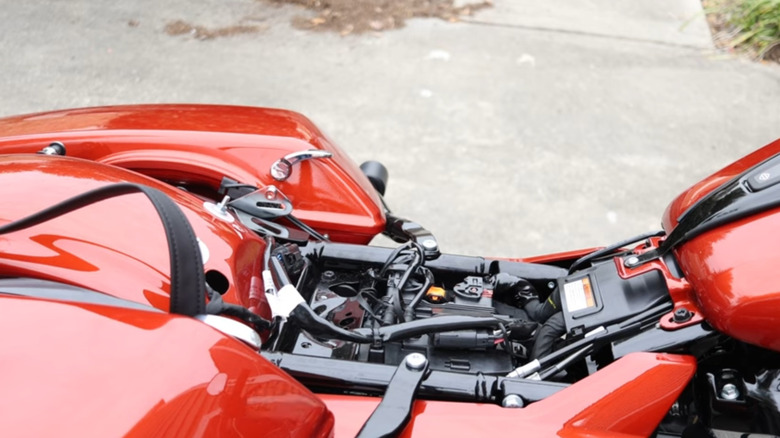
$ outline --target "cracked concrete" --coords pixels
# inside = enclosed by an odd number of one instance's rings
[[[664,207],[684,188],[742,155],[780,137],[780,68],[723,56],[713,51],[697,0],[671,0],[622,2],[558,0],[543,2],[495,0],[495,8],[479,12],[470,22],[452,23],[415,18],[401,31],[347,37],[296,30],[289,25],[291,17],[308,12],[295,7],[274,7],[252,0],[183,1],[90,2],[85,0],[20,2],[0,0],[0,49],[4,62],[0,74],[1,115],[105,104],[165,102],[202,102],[290,108],[308,115],[358,162],[368,159],[384,161],[392,174],[386,199],[398,214],[414,219],[435,232],[446,252],[502,256],[526,256],[552,251],[602,245],[658,227]],[[177,20],[213,28],[240,24],[259,26],[259,32],[203,41],[184,35],[173,37],[164,33],[165,24]]]

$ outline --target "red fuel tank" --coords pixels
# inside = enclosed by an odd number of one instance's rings
[[[55,140],[65,144],[68,156],[87,159],[129,169],[175,185],[214,193],[223,177],[260,187],[274,185],[292,200],[295,216],[335,241],[355,243],[367,243],[384,229],[385,220],[381,200],[365,176],[346,154],[333,144],[305,116],[285,110],[232,106],[202,105],[138,105],[90,108],[34,114],[0,119],[0,153],[35,153]],[[270,175],[271,165],[286,154],[316,149],[332,153],[332,157],[305,161],[295,165],[289,179],[279,182]]]
[[[675,246],[674,251],[682,271],[694,290],[695,297],[706,320],[720,331],[745,342],[780,351],[780,340],[775,329],[780,325],[780,277],[776,271],[780,265],[780,185],[774,185],[776,175],[780,173],[776,167],[780,150],[780,139],[730,165],[693,186],[675,199],[668,207],[663,218],[664,229],[671,234],[677,227],[689,226],[694,215],[702,225],[710,221],[713,225]],[[706,212],[705,204],[711,205],[712,211]],[[727,218],[719,221],[716,217]]]

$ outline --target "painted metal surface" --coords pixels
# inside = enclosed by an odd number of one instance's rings
[[[780,139],[779,139],[746,156],[695,184],[675,198],[668,206],[663,215],[662,220],[663,228],[669,233],[677,224],[677,219],[689,208],[699,200],[726,182],[748,169],[780,152]]]
[[[169,309],[170,278],[167,245],[160,221],[153,207],[143,195],[127,195],[99,202],[30,228],[0,236],[0,276],[25,276],[64,282],[110,294],[122,298],[151,305],[165,311]],[[7,223],[34,213],[83,192],[112,183],[124,181],[147,185],[161,190],[177,202],[184,212],[201,242],[205,271],[218,271],[230,281],[224,299],[245,305],[264,317],[270,317],[270,311],[262,291],[262,282],[259,278],[265,242],[236,222],[230,223],[215,217],[202,208],[202,200],[186,192],[129,171],[79,159],[36,155],[22,156],[0,156],[0,196],[3,200],[0,223]]]
[[[637,353],[628,355],[595,374],[548,398],[521,409],[507,409],[494,405],[416,400],[412,420],[401,437],[428,437],[437,436],[460,437],[495,436],[499,432],[530,437],[645,437],[650,435],[690,380],[696,369],[695,358],[687,356],[647,353]],[[338,437],[354,436],[379,402],[379,398],[333,395],[320,395],[336,418],[335,432]]]
[[[56,140],[66,144],[68,156],[83,158],[133,170],[178,185],[215,190],[223,177],[258,186],[276,185],[293,201],[297,217],[338,242],[367,243],[384,228],[384,214],[378,195],[354,162],[342,151],[334,145],[304,116],[286,110],[212,105],[138,105],[93,108],[34,114],[0,119],[0,153],[34,153]],[[275,161],[290,153],[314,148],[333,153],[331,158],[307,161],[296,165],[290,178],[283,182],[275,181],[268,172]]]
[[[0,361],[4,370],[0,377],[0,429],[5,436],[107,437],[111,436],[150,437],[278,436],[307,438],[332,436],[333,417],[324,404],[307,389],[244,345],[191,318],[139,310],[0,296],[0,328],[6,335],[0,339]]]
[[[780,279],[777,274],[777,268],[780,264],[780,210],[776,209],[716,228],[684,244],[676,252],[682,268],[695,291],[697,299],[707,321],[719,330],[737,339],[774,350],[780,351],[780,340],[776,329],[780,323]]]
[[[694,238],[674,250],[680,266],[693,292],[694,305],[700,309],[705,319],[717,329],[737,339],[760,346],[780,351],[780,343],[775,328],[780,322],[780,279],[776,274],[776,268],[780,262],[780,209],[774,209],[718,227]],[[741,159],[699,182],[676,198],[668,207],[663,218],[664,228],[669,232],[677,223],[677,218],[696,202],[724,183],[765,160],[780,153],[780,139]]]

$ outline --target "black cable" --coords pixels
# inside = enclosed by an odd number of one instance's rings
[[[433,283],[434,279],[432,272],[428,269],[421,266],[416,268],[423,273],[425,279],[418,292],[413,298],[408,305],[405,312],[404,316],[406,321],[410,321],[414,319],[414,313],[415,309],[424,296],[427,291]]]
[[[271,270],[275,275],[279,283],[282,287],[293,284],[286,270],[279,259],[277,257],[271,256],[270,261],[270,266]]]
[[[353,330],[354,333],[358,333],[367,336],[372,333],[377,336],[384,342],[390,342],[402,340],[426,334],[477,328],[498,328],[501,321],[492,317],[477,317],[462,315],[444,315],[442,316],[437,316],[386,326],[375,330],[366,328]]]
[[[586,262],[610,253],[627,245],[641,241],[652,237],[656,237],[665,235],[665,231],[660,231],[648,232],[616,243],[590,253],[575,261],[569,268],[568,273],[571,274],[577,268]]]
[[[539,371],[540,380],[545,380],[564,370],[576,361],[582,359],[593,351],[593,344],[587,345],[573,353],[559,362],[543,371]]]
[[[151,202],[155,208],[162,223],[168,244],[170,265],[171,286],[170,299],[170,312],[190,316],[199,315],[205,313],[205,279],[200,249],[190,223],[177,204],[161,191],[144,185],[128,183],[116,183],[88,191],[63,201],[33,214],[0,227],[0,234],[9,233],[34,226],[95,203],[115,197],[138,192],[143,193]]]
[[[257,187],[250,184],[238,183],[232,183],[230,184],[221,184],[221,189],[245,188],[248,188],[254,191],[259,189]]]
[[[291,214],[287,214],[287,219],[302,230],[310,235],[315,238],[321,241],[330,241],[330,239],[318,232],[314,229],[306,224],[296,217]]]
[[[360,290],[355,297],[358,304],[374,321],[378,321],[381,325],[383,323],[381,319],[373,310],[370,304],[365,298],[364,296],[370,297],[375,303],[385,305],[387,304],[383,302],[370,292],[374,288],[366,288]]]
[[[408,242],[395,248],[390,254],[380,270],[378,276],[380,278],[384,278],[385,275],[388,268],[399,254],[405,249],[410,248],[410,242]]]
[[[335,339],[360,343],[372,343],[372,337],[366,334],[362,334],[339,327],[318,315],[305,303],[301,303],[294,308],[288,317],[293,320],[304,330],[316,337],[325,337],[329,339]]]
[[[209,301],[206,305],[206,313],[214,315],[221,315],[230,316],[239,319],[252,327],[259,332],[270,329],[272,325],[271,322],[255,314],[248,309],[242,306],[224,302],[221,295],[206,283],[206,290],[209,297]]]

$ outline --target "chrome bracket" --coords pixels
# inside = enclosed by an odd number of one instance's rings
[[[270,173],[273,178],[278,181],[285,181],[292,175],[293,166],[297,163],[305,160],[321,158],[328,158],[332,156],[332,153],[327,151],[316,149],[311,149],[292,153],[291,153],[276,161],[272,165],[270,169]]]

